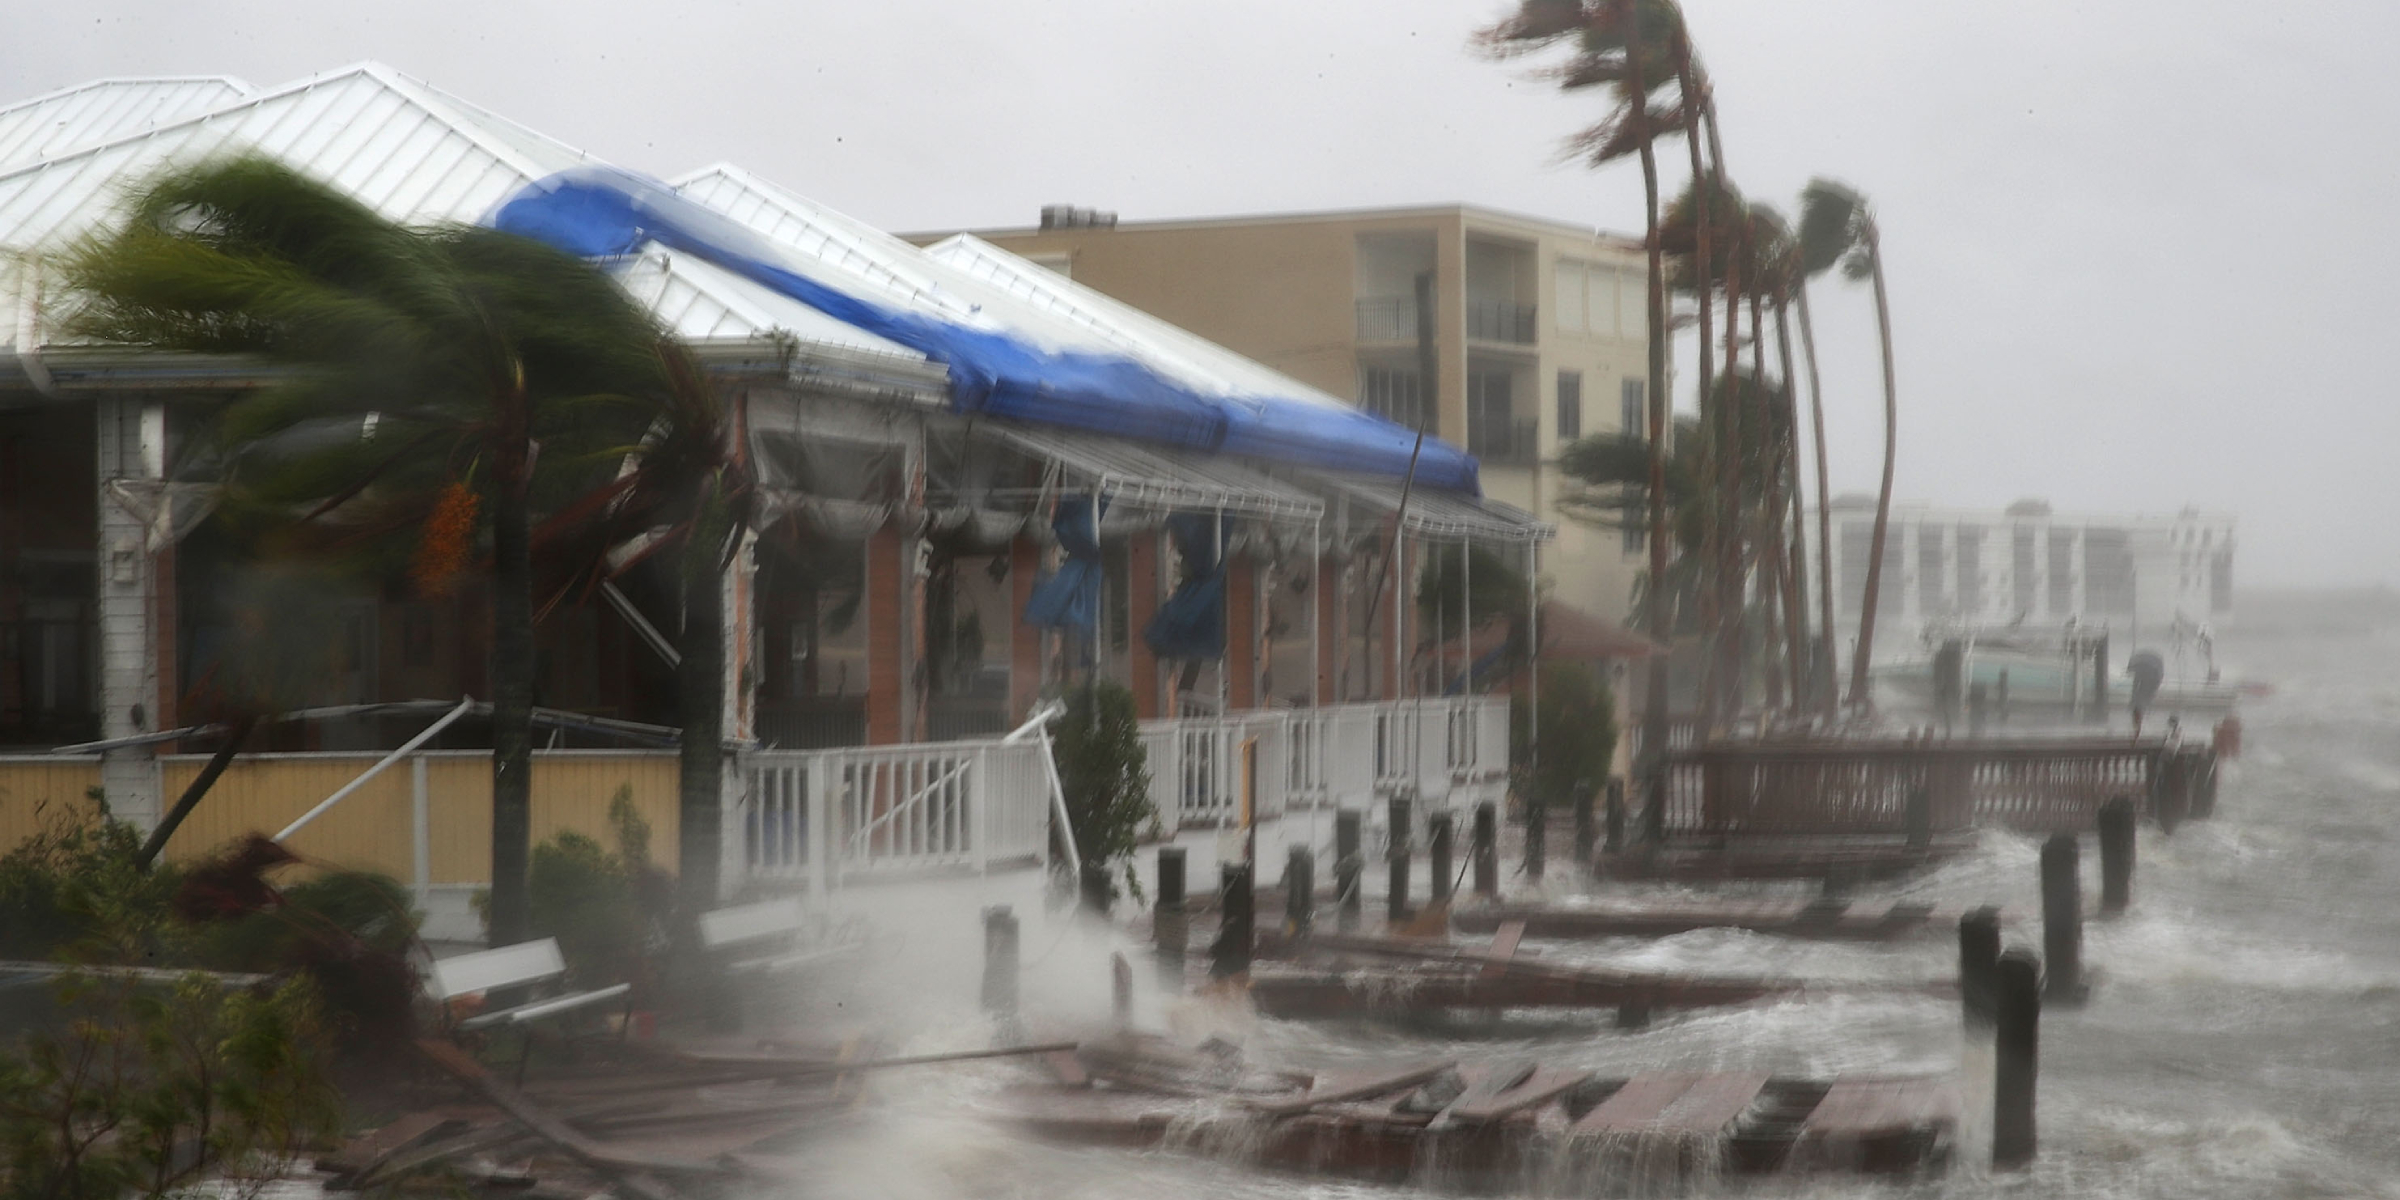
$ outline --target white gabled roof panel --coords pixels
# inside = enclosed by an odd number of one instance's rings
[[[242,81],[225,75],[101,80],[65,89],[0,108],[0,172],[182,120],[254,94],[255,89]]]
[[[268,154],[343,191],[389,219],[415,224],[479,221],[534,180],[594,161],[585,153],[455,99],[381,64],[362,63],[262,91],[231,80],[123,80],[92,84],[0,109],[0,251],[54,251],[118,215],[126,193],[165,166],[251,151]],[[810,343],[925,363],[924,356],[835,320],[706,263],[652,249],[653,265],[615,268],[621,281],[687,339],[751,339],[781,328]],[[41,303],[19,286],[0,289],[0,346],[20,341],[19,305]]]

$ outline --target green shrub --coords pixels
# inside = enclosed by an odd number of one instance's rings
[[[599,986],[627,981],[644,982],[652,954],[663,940],[663,927],[672,893],[671,883],[648,862],[649,827],[632,804],[630,787],[621,787],[612,799],[610,817],[619,845],[613,853],[587,834],[565,831],[533,850],[528,883],[530,926],[536,936],[556,937],[577,986]]]
[[[180,883],[180,872],[165,866],[146,872],[134,863],[143,839],[132,826],[103,818],[96,821],[63,809],[45,815],[42,830],[0,859],[0,959],[54,959],[69,957],[90,961],[125,963],[154,958],[169,927],[169,902]]]
[[[1088,870],[1106,870],[1123,859],[1128,886],[1134,886],[1130,859],[1152,811],[1145,750],[1140,740],[1134,699],[1129,689],[1111,681],[1070,691],[1066,711],[1055,727],[1053,755],[1077,852]]]
[[[54,986],[60,1006],[77,1014],[63,1031],[28,1034],[0,1048],[0,1199],[111,1200],[172,1195],[210,1178],[272,1180],[339,1126],[338,1100],[325,1075],[325,1042],[312,986],[301,978],[271,988],[225,989],[197,974],[165,985],[135,983],[125,976],[65,975]]]

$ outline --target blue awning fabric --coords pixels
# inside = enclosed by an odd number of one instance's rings
[[[914,350],[947,367],[954,409],[1315,468],[1337,468],[1398,478],[1408,473],[1413,452],[1416,487],[1478,494],[1477,464],[1464,450],[1437,438],[1424,437],[1420,454],[1416,432],[1367,413],[1294,396],[1224,394],[1178,379],[1126,355],[1082,348],[1045,346],[999,319],[975,325],[883,304],[826,283],[803,268],[809,260],[652,180],[613,168],[595,166],[564,172],[529,185],[494,213],[489,224],[588,258],[622,257],[653,243],[708,261],[854,326]]]
[[[1225,646],[1225,613],[1226,577],[1217,547],[1230,535],[1231,517],[1189,512],[1169,515],[1164,524],[1182,563],[1183,582],[1161,604],[1142,634],[1147,644],[1160,658],[1204,660],[1222,657]]]
[[[1101,553],[1094,522],[1095,507],[1104,514],[1107,502],[1086,496],[1062,498],[1051,525],[1066,558],[1057,570],[1038,578],[1029,595],[1024,620],[1033,626],[1081,632],[1080,645],[1086,642],[1097,621],[1103,573]]]

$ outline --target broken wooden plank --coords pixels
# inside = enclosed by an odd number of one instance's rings
[[[654,1170],[703,1175],[724,1175],[720,1166],[665,1156],[631,1155],[584,1136],[487,1071],[458,1047],[446,1041],[419,1039],[415,1044],[422,1055],[454,1079],[481,1094],[514,1121],[587,1166],[601,1172],[641,1200],[674,1200],[675,1194],[646,1173]]]
[[[1277,1100],[1252,1099],[1245,1102],[1248,1107],[1268,1115],[1290,1115],[1305,1112],[1319,1105],[1334,1104],[1371,1099],[1422,1084],[1436,1076],[1457,1066],[1456,1059],[1385,1072],[1346,1082],[1332,1081],[1295,1098]]]
[[[1506,974],[1527,930],[1526,922],[1519,920],[1502,922],[1497,928],[1491,944],[1483,953],[1487,961],[1480,972],[1486,979]]]
[[[1882,941],[1933,933],[1947,928],[1945,917],[1928,905],[1894,904],[1880,911],[1839,904],[1811,905],[1783,902],[1699,905],[1687,904],[1558,908],[1526,906],[1466,911],[1457,915],[1452,924],[1462,933],[1494,932],[1512,922],[1523,922],[1529,937],[1563,939],[1622,937],[1669,937],[1705,929],[1736,929],[1805,939]]]
[[[1828,1170],[1875,1173],[1910,1170],[1933,1156],[1954,1136],[1962,1108],[1954,1081],[1946,1078],[1844,1077],[1837,1079],[1803,1123],[1789,1158],[1789,1170]]]
[[[1576,1135],[1629,1132],[1680,1134],[1719,1134],[1748,1108],[1771,1078],[1766,1073],[1737,1073],[1733,1074],[1660,1074],[1637,1076],[1573,1125]]]
[[[1595,1072],[1583,1069],[1538,1067],[1532,1074],[1513,1086],[1485,1096],[1464,1096],[1443,1113],[1437,1123],[1472,1124],[1488,1123],[1550,1103],[1594,1077]]]
[[[1083,1044],[1071,1040],[992,1049],[849,1061],[811,1057],[685,1052],[678,1057],[695,1066],[711,1068],[718,1073],[715,1082],[728,1082],[746,1078],[782,1078],[816,1074],[837,1075],[873,1070],[1010,1057],[1040,1056],[1062,1051],[1073,1053]]]

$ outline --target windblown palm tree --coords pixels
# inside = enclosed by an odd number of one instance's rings
[[[1689,127],[1681,101],[1662,104],[1658,95],[1676,77],[1683,16],[1671,0],[1522,0],[1516,14],[1480,32],[1477,43],[1494,56],[1510,57],[1565,44],[1574,52],[1550,73],[1563,90],[1605,89],[1613,106],[1603,119],[1569,138],[1568,154],[1597,168],[1632,154],[1639,159],[1644,181],[1647,261],[1646,476],[1649,598],[1642,604],[1650,629],[1670,629],[1665,589],[1655,585],[1669,572],[1667,456],[1669,436],[1667,374],[1669,335],[1663,255],[1659,237],[1660,193],[1655,142]],[[1646,686],[1644,787],[1653,811],[1664,814],[1664,751],[1668,735],[1668,666],[1663,656],[1652,656]]]
[[[75,247],[67,271],[83,300],[73,327],[94,340],[180,351],[258,356],[280,368],[275,382],[230,404],[215,431],[225,447],[227,516],[317,550],[342,549],[387,571],[402,557],[421,590],[439,592],[482,558],[480,533],[489,531],[493,764],[491,936],[496,945],[525,938],[533,680],[533,512],[568,508],[619,473],[623,451],[657,426],[676,387],[660,328],[603,275],[581,261],[530,240],[476,227],[405,228],[269,159],[250,157],[169,171],[138,192],[123,223]]]
[[[1870,705],[1869,672],[1893,485],[1896,448],[1896,389],[1888,299],[1881,257],[1879,228],[1864,197],[1845,185],[1822,178],[1812,180],[1803,192],[1803,211],[1800,236],[1804,269],[1812,276],[1840,263],[1846,278],[1872,280],[1880,334],[1885,422],[1884,455],[1848,702],[1857,708]]]

